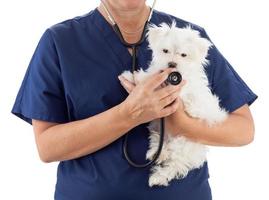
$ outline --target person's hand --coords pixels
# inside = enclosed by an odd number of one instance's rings
[[[134,120],[139,124],[154,120],[154,119],[168,116],[175,112],[179,108],[183,109],[183,104],[180,99],[178,93],[186,81],[182,81],[179,85],[165,85],[164,82],[168,76],[173,70],[172,68],[167,68],[162,72],[154,74],[146,80],[136,85],[130,82],[122,76],[121,79],[121,85],[125,88],[129,95],[123,103],[123,108],[124,112],[128,112],[128,116]]]

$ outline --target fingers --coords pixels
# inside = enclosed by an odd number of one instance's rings
[[[159,104],[161,108],[165,108],[164,107],[169,105],[170,104],[178,97],[179,97],[179,93],[177,91],[173,93],[166,97],[162,99],[161,99]]]
[[[165,82],[164,81],[161,85],[161,89],[162,88],[167,86]]]
[[[186,83],[185,79],[184,81],[183,79],[182,81],[179,85],[173,86],[174,85],[169,85],[163,88],[162,88],[158,91],[156,91],[160,93],[157,96],[161,98],[159,106],[160,105],[162,109],[161,111],[161,115],[166,116],[170,115],[171,114],[176,111],[179,105],[180,101],[179,93],[181,89]]]
[[[177,97],[173,103],[169,106],[162,109],[160,114],[162,117],[166,117],[170,115],[175,112],[177,111],[175,110],[177,110],[180,103],[180,99],[179,98],[181,97]]]
[[[167,68],[165,69],[161,72],[156,74],[154,74],[147,80],[145,84],[148,91],[149,90],[153,90],[163,83],[168,77],[169,74],[173,71],[175,71],[175,69],[171,68]]]
[[[186,83],[185,79],[184,81],[183,79],[180,84],[176,85],[172,85],[170,84],[156,91],[156,95],[160,98],[158,99],[162,99],[169,96],[170,95],[175,92],[179,92],[181,89]]]

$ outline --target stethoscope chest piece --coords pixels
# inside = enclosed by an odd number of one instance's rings
[[[175,72],[171,72],[168,76],[167,81],[166,79],[166,83],[169,83],[173,85],[177,85],[180,84],[181,80],[182,82],[182,78],[181,74],[177,71],[173,71]]]

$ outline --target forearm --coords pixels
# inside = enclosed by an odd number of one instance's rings
[[[42,133],[38,139],[39,149],[42,159],[46,162],[58,161],[71,159],[83,156],[94,152],[109,144],[118,138],[123,135],[131,129],[137,125],[128,119],[128,117],[121,109],[120,104],[106,111],[85,119],[67,123],[63,124],[59,124],[51,127]]]
[[[175,115],[167,120],[167,129],[176,135],[176,134],[180,134],[194,141],[208,145],[219,146],[240,146],[245,145],[249,143],[253,140],[254,130],[253,124],[249,119],[237,114],[230,113],[227,119],[223,122],[219,124],[209,127],[206,122],[201,120],[189,117],[187,114],[183,115]]]

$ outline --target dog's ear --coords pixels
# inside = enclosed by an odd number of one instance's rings
[[[150,47],[153,48],[156,43],[157,43],[159,39],[157,38],[163,37],[167,34],[170,28],[168,24],[164,23],[162,23],[158,26],[154,24],[149,24],[147,28],[148,32],[147,30],[146,36],[149,42]]]
[[[200,54],[204,59],[207,56],[208,52],[208,51],[212,46],[213,44],[208,40],[205,38],[199,37],[196,39],[198,46],[198,47]]]
[[[207,56],[209,48],[211,48],[213,44],[207,39],[202,37],[199,31],[192,28],[191,25],[187,25],[185,28],[189,33],[190,38],[189,39],[190,42],[194,42],[194,43],[198,48],[200,54],[202,58],[205,58]]]

